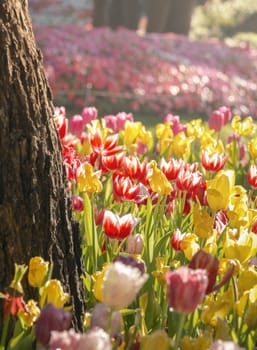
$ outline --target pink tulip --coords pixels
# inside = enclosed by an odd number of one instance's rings
[[[69,130],[75,135],[79,137],[80,137],[83,131],[85,124],[85,123],[81,115],[73,115],[69,121]]]
[[[72,318],[72,314],[70,312],[66,312],[63,308],[57,308],[52,304],[50,303],[45,306],[35,324],[35,335],[37,340],[43,345],[48,345],[50,339],[51,331],[58,330],[56,331],[61,331],[69,329],[71,322]]]
[[[84,123],[87,124],[91,122],[91,121],[96,119],[98,115],[98,112],[96,108],[94,107],[85,107],[82,111],[81,113]]]
[[[184,266],[183,266],[178,269],[174,271],[168,271],[166,274],[167,295],[169,307],[173,309],[179,313],[189,313],[194,311],[201,302],[205,294],[208,283],[208,275],[206,270],[202,269],[198,269],[194,270]]]

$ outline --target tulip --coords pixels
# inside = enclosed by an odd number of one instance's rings
[[[187,127],[180,122],[180,117],[176,115],[169,114],[165,117],[164,122],[164,123],[169,122],[171,123],[171,126],[170,126],[174,135],[179,134],[177,133],[182,132],[186,133]]]
[[[34,257],[30,259],[29,265],[28,278],[29,284],[33,287],[41,287],[42,285],[45,281],[49,268],[49,262],[45,262],[41,257]]]
[[[143,238],[141,234],[134,234],[136,235],[132,235],[128,236],[127,241],[126,248],[126,252],[130,254],[141,254],[143,249],[144,243],[144,242]]]
[[[64,139],[67,133],[68,127],[68,120],[65,115],[66,114],[65,109],[64,107],[59,107],[61,108],[56,107],[54,113],[54,120],[56,127],[58,131],[59,136],[61,140]]]
[[[181,247],[181,243],[186,235],[186,233],[181,233],[181,231],[177,228],[173,233],[172,238],[171,236],[170,243],[172,248],[177,251],[182,251]]]
[[[226,341],[218,340],[210,346],[209,350],[244,350],[246,349],[239,346],[239,345],[231,341]]]
[[[52,280],[47,281],[45,285],[42,288],[42,292],[40,300],[40,305],[41,307],[45,305],[47,303],[52,303],[55,307],[59,308],[64,306],[64,305],[69,299],[69,295],[68,293],[64,293],[62,286],[59,280],[54,279],[50,279]]]
[[[216,210],[214,211],[220,210],[224,210],[228,208],[230,195],[232,190],[232,188],[235,184],[235,174],[233,170],[226,170],[228,171],[220,170],[213,179],[206,182],[207,187],[206,194],[208,203],[211,209]]]
[[[43,345],[47,346],[49,342],[51,334],[53,330],[61,331],[69,329],[71,322],[72,318],[72,314],[70,312],[66,312],[63,308],[56,308],[52,303],[48,303],[43,309],[39,317],[35,323],[35,335],[37,340]]]
[[[112,345],[110,337],[103,329],[96,327],[89,331],[85,334],[83,334],[80,338],[79,343],[76,349],[77,350],[112,350]]]
[[[189,268],[194,269],[203,269],[207,271],[208,279],[208,283],[205,294],[208,294],[219,289],[229,281],[233,274],[234,270],[234,265],[231,265],[230,267],[226,272],[222,280],[219,284],[215,285],[218,273],[219,267],[219,260],[214,256],[202,250],[199,250],[193,257],[189,264]]]
[[[96,108],[94,107],[85,107],[82,111],[81,113],[84,123],[87,124],[91,122],[91,121],[96,119],[98,114],[98,112]]]
[[[149,335],[142,337],[141,340],[140,350],[154,350],[159,349],[164,350],[168,350],[170,347],[171,340],[169,338],[167,334],[164,330],[158,330],[156,331],[155,331]]]
[[[100,173],[98,172],[94,172],[93,166],[92,165],[88,163],[83,163],[78,170],[78,176],[77,180],[79,189],[81,192],[96,193],[102,192],[103,186],[99,178],[100,177]]]
[[[81,199],[81,197],[77,195],[73,195],[71,198],[72,202],[72,210],[78,212],[80,212],[84,210],[84,201],[82,197]]]
[[[179,313],[183,313],[185,314],[193,312],[201,302],[206,292],[206,289],[208,285],[208,274],[206,270],[202,269],[198,269],[194,270],[184,266],[183,266],[174,271],[168,271],[166,274],[167,294],[168,302],[169,307]]]
[[[255,125],[253,120],[250,116],[243,119],[242,120],[240,116],[234,116],[232,120],[231,125],[233,129],[238,135],[243,136],[248,136],[253,135],[256,129],[256,125]]]
[[[98,303],[94,308],[91,315],[90,322],[90,329],[97,327],[101,328],[106,331],[109,326],[109,331],[111,336],[114,337],[119,331],[121,325],[122,319],[122,318],[121,314],[117,311],[115,311],[111,313],[111,310],[106,304],[102,303]]]
[[[78,137],[80,137],[83,131],[85,124],[83,119],[81,115],[75,115],[71,117],[68,123],[69,129],[71,132],[72,133]]]
[[[247,173],[247,180],[249,184],[252,188],[257,189],[257,167],[254,163],[253,165],[250,165],[250,166]]]
[[[149,177],[149,180],[150,186],[152,190],[160,195],[169,195],[172,190],[172,186],[164,174],[157,166],[156,161],[152,161],[151,163],[152,173]]]
[[[213,234],[213,226],[214,220],[206,210],[205,208],[197,204],[196,203],[193,209],[193,216],[194,232],[198,237],[203,238],[207,238],[212,236]]]
[[[206,171],[216,172],[224,168],[225,165],[228,158],[228,156],[226,156],[216,153],[211,155],[204,151],[202,153],[202,165]]]
[[[51,334],[49,344],[50,350],[60,349],[63,350],[77,350],[82,334],[78,333],[76,333],[74,329],[71,329],[67,331],[51,331]]]
[[[26,304],[26,306],[24,310],[22,309],[19,310],[19,316],[22,320],[24,324],[28,327],[32,326],[33,324],[37,319],[40,315],[40,310],[35,301],[31,299]]]
[[[209,126],[209,128],[214,130],[217,132],[218,132],[231,120],[232,114],[230,109],[224,106],[222,106],[217,110],[213,111],[210,117],[208,122]]]
[[[120,261],[115,261],[107,267],[104,277],[103,292],[103,299],[104,303],[114,310],[118,310],[126,308],[130,305],[135,298],[141,288],[146,281],[148,277],[147,273],[142,273],[138,267],[134,267],[130,265],[126,265]]]
[[[129,236],[139,221],[139,219],[135,218],[132,214],[128,214],[121,216],[115,214],[109,210],[105,210],[104,214],[103,223],[103,228],[105,233],[109,238],[121,240]]]

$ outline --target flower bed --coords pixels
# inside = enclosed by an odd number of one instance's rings
[[[39,45],[43,48],[45,69],[56,99],[62,97],[79,106],[84,105],[87,94],[87,104],[97,103],[101,112],[112,113],[117,102],[119,110],[128,110],[161,114],[172,112],[178,112],[184,115],[208,115],[214,109],[223,104],[231,108],[234,114],[256,116],[256,71],[257,51],[245,45],[238,47],[230,47],[219,41],[190,41],[185,37],[172,34],[161,35],[157,34],[149,34],[143,37],[138,35],[134,32],[123,29],[115,32],[106,28],[96,29],[89,31],[82,26],[77,25],[64,25],[59,27],[35,26],[36,35]],[[105,104],[105,109],[101,108]]]
[[[10,315],[17,317],[16,337],[12,338],[12,345],[26,344],[28,350],[35,338],[42,349],[109,349],[139,349],[143,350],[194,349],[254,349],[256,342],[257,220],[256,200],[257,178],[257,145],[256,124],[251,117],[242,118],[234,115],[228,107],[221,107],[211,113],[207,124],[200,119],[193,119],[183,124],[178,116],[169,114],[157,125],[153,134],[140,122],[135,122],[132,114],[121,113],[98,118],[95,107],[87,107],[79,114],[67,119],[64,108],[55,108],[55,120],[62,144],[64,163],[66,167],[74,216],[80,222],[82,243],[82,257],[85,267],[83,278],[88,311],[85,316],[84,333],[79,333],[70,328],[71,314],[63,307],[69,305],[69,298],[58,281],[50,277],[51,266],[39,257],[32,257],[28,267],[28,280],[31,286],[39,289],[39,305],[32,301],[25,302],[21,282],[26,272],[27,266],[16,266],[16,273],[9,290],[15,293],[6,295],[5,326],[2,331],[1,344],[4,350]]]

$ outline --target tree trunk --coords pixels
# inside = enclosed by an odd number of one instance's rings
[[[151,32],[164,33],[166,24],[168,13],[169,15],[171,2],[170,0],[149,0],[147,1],[146,2],[146,10],[148,19],[147,32]]]
[[[197,0],[171,0],[171,4],[166,22],[165,29],[164,27],[164,32],[173,32],[177,34],[179,34],[188,35],[190,30],[191,22],[192,17],[194,9],[196,5]]]
[[[110,16],[110,25],[112,29],[116,29],[121,26],[132,30],[136,30],[137,28],[140,13],[139,4],[139,0],[112,0],[111,2],[109,18]]]
[[[0,6],[0,156],[0,291],[8,286],[13,276],[14,263],[27,264],[32,256],[41,256],[46,260],[54,263],[53,277],[61,281],[66,291],[70,293],[75,315],[73,324],[75,328],[81,329],[84,310],[84,302],[83,287],[80,277],[82,270],[79,231],[78,224],[72,220],[71,204],[66,191],[66,174],[62,162],[61,147],[54,123],[52,97],[43,69],[41,53],[35,43],[26,0],[1,0]],[[32,289],[25,285],[25,299],[34,295]]]
[[[150,32],[164,33],[167,32],[173,32],[177,34],[181,34],[188,35],[190,28],[193,11],[196,5],[196,0],[158,0],[160,1],[152,0],[147,0],[147,8],[148,22],[147,31]]]
[[[109,26],[110,22],[109,15],[110,0],[94,0],[93,19],[93,26],[96,27],[102,27]]]

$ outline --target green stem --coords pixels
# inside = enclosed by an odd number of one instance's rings
[[[178,328],[176,335],[174,347],[174,350],[178,349],[178,347],[182,337],[184,326],[186,318],[187,315],[182,313],[181,315],[180,313]]]

